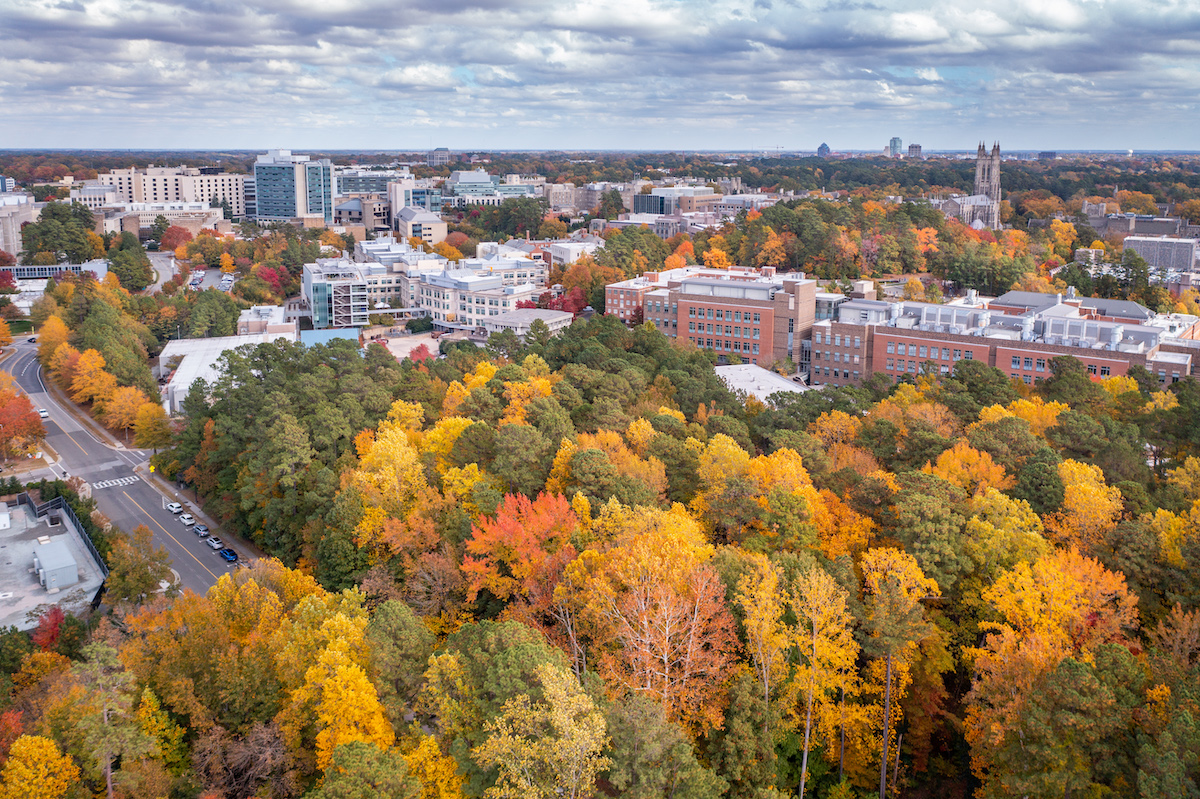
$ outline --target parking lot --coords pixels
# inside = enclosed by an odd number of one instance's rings
[[[195,290],[205,290],[209,288],[216,288],[220,290],[227,291],[231,288],[236,278],[232,275],[226,275],[218,269],[207,269],[202,271],[194,269],[189,279],[189,287]]]

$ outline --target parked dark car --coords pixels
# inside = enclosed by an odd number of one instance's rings
[[[236,552],[229,548],[223,548],[217,552],[224,560],[230,563],[235,563],[238,559]]]

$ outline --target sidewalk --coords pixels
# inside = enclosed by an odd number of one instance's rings
[[[234,543],[250,557],[262,558],[266,556],[254,544],[239,537],[235,538],[225,530],[203,510],[199,502],[188,500],[185,489],[176,488],[176,484],[163,478],[155,472],[150,471],[148,458],[131,467],[134,474],[153,487],[169,501],[178,493],[180,503],[201,522],[205,524],[215,533],[219,530],[221,538]],[[130,449],[99,424],[77,404],[69,398],[53,380],[46,380],[45,384],[48,392],[52,393],[62,408],[111,448],[133,453],[141,452],[136,449]]]

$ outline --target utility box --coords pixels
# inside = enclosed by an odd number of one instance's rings
[[[48,593],[56,593],[79,582],[77,564],[66,543],[61,540],[40,541],[35,553],[34,566],[40,583],[47,589]]]

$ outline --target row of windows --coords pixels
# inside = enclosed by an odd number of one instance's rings
[[[761,322],[760,313],[754,312],[726,311],[722,309],[703,308],[689,307],[689,318],[703,318],[737,322],[750,321],[757,323]]]
[[[928,371],[926,367],[926,362],[911,361],[887,359],[886,364],[886,369],[900,372],[917,373],[925,373]],[[945,375],[949,373],[950,367],[946,364],[941,364],[937,366],[940,374]]]
[[[855,364],[860,363],[860,356],[857,354],[844,353],[825,351],[824,356],[825,361],[841,362],[850,363],[852,358]],[[813,350],[813,360],[821,360],[822,356],[821,351]]]
[[[821,344],[832,344],[835,346],[843,346],[843,336],[839,334],[822,333],[818,331],[814,333],[814,343]],[[861,337],[855,336],[853,339],[853,348],[858,349],[861,347]],[[844,346],[851,346],[851,337],[847,334],[844,338]]]
[[[699,346],[720,351],[759,354],[759,343],[743,343],[739,341],[732,341],[717,339],[705,339],[693,337],[689,337],[689,341],[695,343]]]
[[[1025,370],[1031,370],[1035,369],[1039,372],[1046,372],[1046,359],[1040,358],[1034,359],[1030,357],[1024,357],[1017,355],[1011,356],[1011,369],[1022,369],[1022,363]],[[1109,367],[1105,366],[1102,373],[1107,376],[1110,372]]]
[[[723,335],[738,338],[747,338],[760,339],[760,328],[755,328],[735,326],[723,326]],[[702,332],[722,334],[722,325],[717,325],[692,322],[688,322],[688,326],[689,332]]]
[[[858,370],[851,371],[837,368],[833,368],[831,373],[831,367],[824,367],[823,376],[828,377],[840,378],[858,380],[860,374]],[[812,373],[814,378],[822,376],[822,372],[820,367],[814,369]]]
[[[974,353],[970,350],[943,348],[939,348],[935,346],[908,344],[906,349],[906,344],[888,341],[886,345],[886,353],[891,354],[906,355],[913,357],[936,359],[947,360],[974,360]]]

